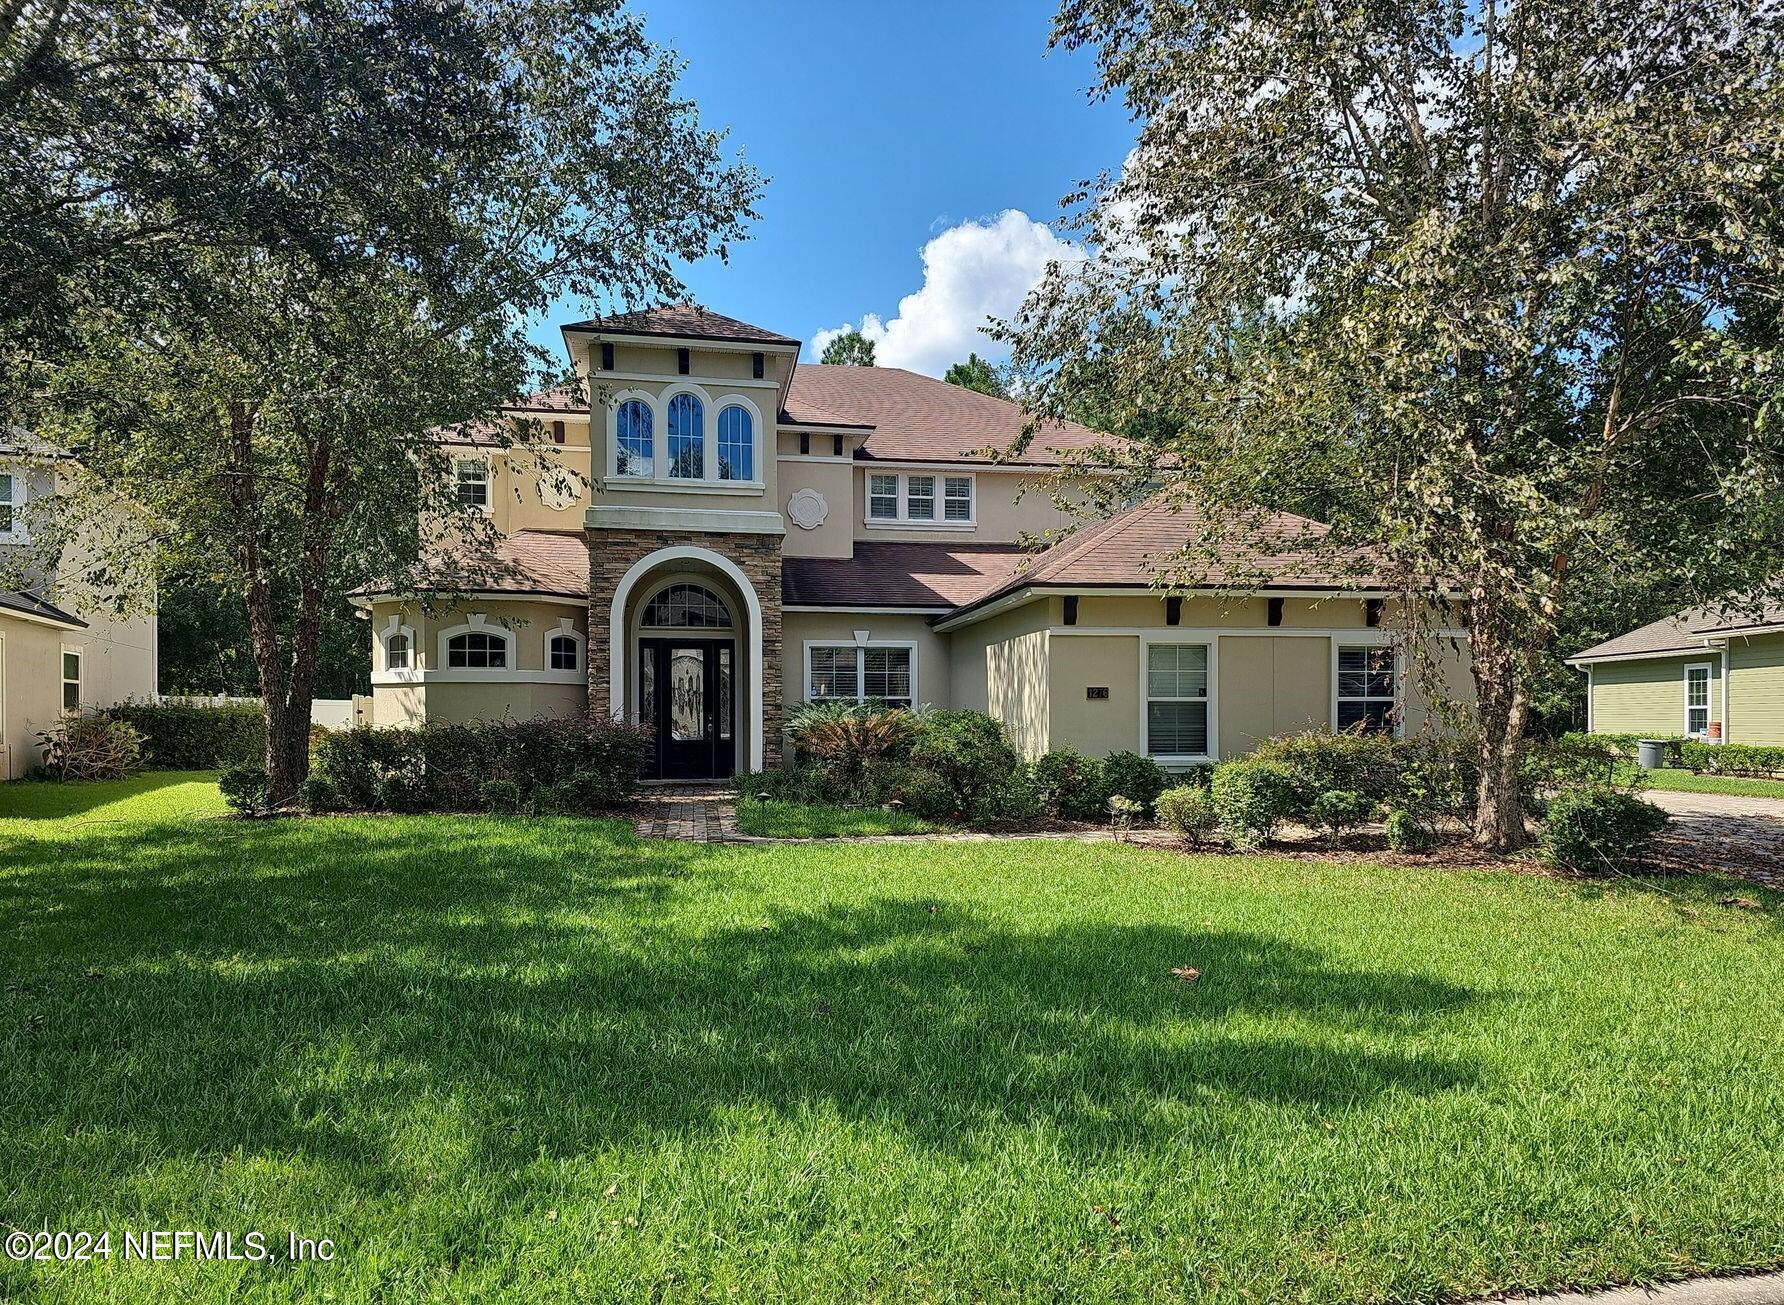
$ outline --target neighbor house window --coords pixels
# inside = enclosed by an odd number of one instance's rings
[[[386,641],[386,665],[389,670],[408,669],[411,663],[411,648],[409,636],[402,634],[393,634]]]
[[[82,696],[83,654],[80,650],[62,649],[62,704],[65,711],[80,711]]]
[[[721,410],[718,419],[718,444],[719,478],[723,480],[750,481],[754,480],[754,443],[752,418],[749,411],[737,405],[731,405]]]
[[[0,473],[0,535],[9,535],[22,532],[22,523],[19,517],[19,511],[23,498],[23,477],[10,473]]]
[[[1685,734],[1694,737],[1704,737],[1708,735],[1710,712],[1710,691],[1712,668],[1710,664],[1688,664],[1684,669],[1685,691]]]
[[[508,646],[506,638],[501,635],[480,631],[472,631],[449,637],[447,645],[447,664],[449,668],[478,669],[500,669],[508,666]]]
[[[458,500],[461,505],[486,509],[489,505],[489,471],[487,462],[480,459],[458,460],[456,467]]]
[[[870,473],[868,489],[868,520],[876,522],[902,522],[925,525],[934,524],[969,526],[974,523],[974,477],[919,474]],[[942,502],[938,511],[938,493]]]
[[[568,635],[555,635],[548,640],[548,663],[550,670],[573,671],[578,668],[578,647],[576,639]]]
[[[1397,653],[1389,645],[1339,647],[1337,670],[1337,729],[1358,731],[1365,733],[1392,733],[1397,716],[1398,680]]]
[[[882,701],[890,706],[910,707],[914,700],[913,650],[906,646],[868,645],[815,645],[807,645],[808,680],[806,697],[811,702],[846,701]]]
[[[704,478],[704,410],[699,398],[692,394],[682,393],[670,398],[667,415],[667,450],[669,458],[669,474],[672,478]]]
[[[1147,748],[1155,756],[1198,757],[1210,755],[1208,729],[1209,679],[1209,646],[1201,644],[1151,644],[1147,652]]]

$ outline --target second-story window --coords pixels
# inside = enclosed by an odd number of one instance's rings
[[[620,404],[616,416],[616,470],[618,475],[648,477],[654,475],[654,448],[653,415],[650,407],[641,400],[633,399]]]
[[[10,535],[18,532],[18,505],[17,498],[20,479],[9,473],[0,473],[0,535]]]
[[[867,519],[874,523],[905,523],[921,526],[967,528],[974,524],[974,476],[964,475],[869,473]]]
[[[387,669],[394,670],[410,668],[410,640],[405,634],[393,634],[386,641],[386,661]]]
[[[754,481],[754,440],[751,414],[741,406],[731,405],[722,409],[718,418],[718,466],[720,480]]]
[[[464,506],[487,509],[489,505],[489,476],[488,463],[480,459],[459,460],[456,465],[458,503]]]
[[[682,393],[674,396],[669,401],[667,417],[667,450],[669,458],[669,476],[677,478],[704,478],[704,411],[700,400],[692,394]]]

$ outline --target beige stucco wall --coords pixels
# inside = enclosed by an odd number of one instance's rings
[[[1704,654],[1600,664],[1592,670],[1592,730],[1601,733],[1631,733],[1670,737],[1684,733],[1684,666],[1706,662],[1711,668],[1710,720],[1721,720],[1721,651],[1707,649]],[[1738,721],[1733,702],[1734,681],[1731,676],[1730,715]]]
[[[1219,756],[1229,758],[1243,755],[1273,735],[1331,727],[1331,639],[1309,636],[1221,636],[1217,644],[1216,674],[1217,725]]]
[[[783,460],[778,467],[779,485],[778,509],[785,515],[790,501],[800,490],[809,488],[822,496],[828,511],[822,523],[811,529],[802,528],[788,515],[782,552],[791,556],[851,557],[858,524],[853,515],[853,483],[857,475],[847,461]]]
[[[1051,706],[1048,748],[1069,747],[1098,757],[1114,751],[1141,750],[1139,730],[1141,684],[1138,635],[1088,635],[1050,636],[1048,689]],[[1108,700],[1090,700],[1087,691],[1092,687],[1108,689]]]
[[[1078,519],[1053,503],[1045,491],[1036,485],[1034,473],[978,466],[906,467],[866,463],[855,465],[849,514],[855,538],[864,541],[1015,543],[1025,534],[1061,529]],[[975,477],[975,524],[969,528],[937,526],[913,527],[866,521],[868,476],[875,473],[947,476],[967,473]],[[937,483],[938,514],[942,489]]]
[[[454,448],[453,455],[457,459],[480,458],[490,465],[490,513],[496,528],[505,534],[522,529],[576,531],[581,529],[586,508],[598,499],[593,490],[592,457],[587,416],[566,417],[566,444],[507,451]],[[546,503],[542,487],[559,483],[575,497],[559,507]]]
[[[0,613],[0,740],[7,755],[0,778],[13,778],[42,759],[36,733],[49,729],[62,713],[62,652],[66,647],[83,653],[82,706],[86,709],[109,706],[128,699],[152,701],[157,689],[157,649],[153,616],[120,619],[94,614],[86,630],[66,630]]]
[[[547,674],[546,639],[567,627],[587,639],[586,606],[574,601],[475,599],[428,613],[418,605],[387,602],[374,604],[368,631],[368,648],[373,672],[372,723],[379,726],[414,725],[425,719],[454,721],[579,714],[587,708],[586,672],[561,672],[551,681],[536,682],[536,677]],[[535,677],[535,683],[501,671],[475,678],[445,668],[439,638],[447,630],[468,624],[472,616],[482,616],[487,627],[513,634],[515,645],[514,671]],[[394,617],[413,632],[414,663],[408,676],[386,670],[382,638]]]

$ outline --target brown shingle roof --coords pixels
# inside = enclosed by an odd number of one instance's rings
[[[419,587],[425,592],[468,591],[525,594],[586,599],[588,593],[589,559],[587,544],[580,533],[522,529],[504,537],[496,547],[494,559],[439,558],[431,566],[429,575]],[[352,592],[353,597],[386,591],[388,580],[375,582]]]
[[[565,330],[666,337],[678,337],[779,345],[799,345],[799,341],[790,338],[692,304],[681,304],[597,317],[569,325]]]
[[[1784,625],[1784,604],[1774,602],[1744,603],[1738,600],[1719,600],[1688,608],[1582,650],[1567,659],[1571,663],[1619,659],[1669,653],[1700,653],[1705,651],[1706,640],[1729,632]]]
[[[965,606],[975,607],[1029,586],[1044,585],[1079,588],[1151,586],[1173,553],[1202,538],[1208,523],[1202,514],[1173,491],[1165,491],[1088,528],[1036,555],[1013,576],[974,595]],[[1202,569],[1198,584],[1211,587],[1232,585],[1247,589],[1329,589],[1335,591],[1378,588],[1384,584],[1382,577],[1364,573],[1336,577],[1307,552],[1307,545],[1324,538],[1330,529],[1324,524],[1287,513],[1271,513],[1234,530],[1234,540],[1225,547],[1224,561]]]
[[[932,607],[943,612],[969,600],[973,595],[1009,576],[1023,554],[1018,545],[965,545],[941,543],[856,542],[852,558],[785,557],[783,561],[783,600],[786,604],[859,608],[865,606]]]
[[[1027,419],[1018,404],[898,368],[798,364],[794,372],[785,406],[790,421],[817,424],[844,422],[874,427],[860,455],[864,460],[946,461],[988,461],[982,448],[1007,449],[1022,433]],[[1041,426],[1020,460],[1023,465],[1057,465],[1062,452],[1088,448],[1108,438],[1085,427],[1067,423]]]

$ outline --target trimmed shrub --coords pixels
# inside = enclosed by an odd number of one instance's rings
[[[1214,801],[1206,785],[1183,784],[1165,790],[1155,801],[1156,818],[1159,825],[1190,842],[1205,841],[1216,827],[1218,817]]]
[[[1249,759],[1223,763],[1216,767],[1209,789],[1221,832],[1236,849],[1255,850],[1269,841],[1283,821],[1296,813],[1295,789],[1297,778],[1294,771],[1279,762]]]
[[[1390,736],[1349,731],[1314,730],[1266,739],[1250,755],[1250,759],[1278,764],[1292,776],[1297,816],[1310,817],[1314,803],[1326,792],[1340,791],[1356,793],[1375,803],[1391,798],[1398,788],[1400,767],[1396,753],[1396,742]]]
[[[912,766],[935,775],[951,797],[955,810],[967,819],[978,819],[994,808],[997,789],[1012,782],[1020,762],[1008,740],[1001,722],[982,712],[967,710],[933,712],[920,726],[909,749]],[[941,813],[919,811],[927,816]]]
[[[255,765],[234,765],[223,770],[217,783],[225,802],[233,811],[243,815],[262,815],[269,811],[269,778],[265,769]]]
[[[143,736],[147,766],[156,769],[206,770],[236,765],[262,764],[265,754],[265,721],[260,707],[246,704],[199,706],[126,703],[107,709],[106,714],[134,726]]]
[[[392,728],[357,727],[331,733],[318,744],[312,774],[328,786],[342,810],[471,811],[487,809],[486,789],[492,782],[507,781],[519,792],[516,810],[573,810],[581,814],[608,809],[629,798],[646,754],[649,734],[635,727],[591,719],[538,718],[526,721]]]
[[[1583,873],[1613,871],[1642,854],[1668,822],[1668,814],[1639,797],[1607,788],[1574,790],[1558,795],[1549,805],[1539,845],[1543,858],[1551,864]]]
[[[1618,771],[1638,777],[1640,772],[1620,764],[1623,760],[1617,750],[1599,738],[1575,733],[1552,739],[1529,740],[1520,778],[1520,788],[1534,795],[1585,787],[1615,787]]]
[[[1003,828],[1032,828],[1044,818],[1046,812],[1030,766],[1019,762],[1007,780],[990,791],[973,814],[976,823]]]
[[[303,810],[311,814],[323,814],[341,809],[339,800],[332,787],[324,780],[313,774],[308,776],[299,784],[298,801]]]
[[[103,715],[83,716],[76,712],[64,712],[50,729],[36,734],[43,749],[43,770],[50,778],[66,781],[123,779],[143,769],[143,742],[140,733],[130,725]]]
[[[1679,748],[1681,764],[1698,773],[1761,777],[1784,774],[1784,747],[1728,743],[1714,744],[1694,740],[1684,742]]]
[[[1033,780],[1040,806],[1046,814],[1055,818],[1094,823],[1105,817],[1110,793],[1104,763],[1068,747],[1049,751],[1033,764]]]
[[[1398,852],[1420,852],[1428,850],[1435,844],[1436,838],[1430,827],[1405,808],[1395,808],[1388,812],[1385,821],[1386,838],[1389,848]]]
[[[517,814],[522,808],[522,795],[520,787],[512,778],[497,778],[485,781],[480,787],[480,795],[484,809],[497,814]]]
[[[1342,789],[1324,792],[1312,802],[1308,814],[1313,823],[1324,829],[1335,841],[1347,831],[1367,822],[1374,811],[1375,802],[1361,793]]]
[[[1130,751],[1120,751],[1109,754],[1102,764],[1108,796],[1123,796],[1138,804],[1144,814],[1149,816],[1159,795],[1171,784],[1170,774],[1157,761]]]
[[[1682,748],[1695,741],[1683,736],[1646,735],[1622,733],[1587,733],[1571,731],[1560,736],[1559,742],[1565,744],[1588,742],[1605,748],[1620,759],[1632,760],[1637,756],[1639,740],[1656,738],[1667,744],[1665,756],[1667,765],[1680,765]]]

